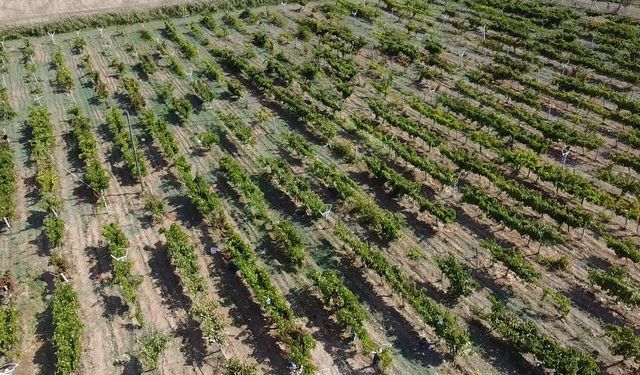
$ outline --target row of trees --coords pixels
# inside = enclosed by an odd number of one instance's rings
[[[503,203],[500,199],[490,196],[487,191],[478,186],[466,185],[461,190],[463,197],[463,201],[476,205],[488,216],[494,220],[518,231],[521,235],[525,235],[534,240],[542,244],[551,244],[562,243],[563,241],[560,235],[554,228],[535,219],[535,218],[526,216],[519,211]]]
[[[263,225],[267,230],[273,242],[285,255],[290,264],[296,267],[301,266],[305,260],[306,254],[301,234],[291,221],[285,219],[281,221],[268,212],[268,205],[260,188],[251,179],[244,169],[229,155],[225,155],[220,160],[220,169],[224,174],[227,180],[242,196],[246,202],[247,210],[253,217],[263,221]]]
[[[93,133],[93,129],[90,118],[82,114],[81,110],[78,106],[74,106],[69,110],[70,122],[74,139],[79,151],[79,156],[85,165],[85,171],[84,178],[97,195],[109,187],[109,175],[98,158],[98,154],[97,143]]]
[[[364,264],[386,279],[393,289],[409,302],[423,318],[427,324],[434,328],[436,334],[444,340],[447,345],[454,353],[458,353],[466,347],[469,341],[469,334],[459,327],[457,320],[449,313],[428,297],[425,292],[418,288],[413,281],[406,276],[400,268],[390,263],[386,255],[363,242],[351,234],[349,230],[343,225],[337,225],[333,232],[359,257]]]
[[[182,284],[184,291],[193,303],[189,311],[191,316],[199,321],[204,337],[211,342],[214,342],[223,347],[226,342],[226,336],[223,330],[227,324],[223,316],[216,311],[219,304],[208,298],[208,288],[200,267],[198,263],[197,250],[193,245],[185,232],[181,227],[174,223],[167,229],[162,229],[161,232],[165,235],[166,239],[167,252],[171,261],[174,266]]]
[[[581,228],[587,225],[591,222],[591,215],[580,207],[572,207],[562,202],[545,196],[539,191],[528,187],[512,179],[507,179],[497,165],[488,161],[482,160],[474,153],[462,148],[449,148],[441,147],[439,151],[460,168],[477,174],[486,178],[493,183],[496,187],[505,192],[511,197],[540,213],[549,215],[560,224],[566,224],[572,227]]]
[[[15,168],[13,152],[8,141],[9,140],[0,140],[0,217],[10,219],[15,215],[16,209],[15,203],[16,181]]]
[[[129,306],[134,311],[133,315],[140,325],[144,325],[144,318],[137,295],[138,288],[142,282],[142,276],[136,275],[133,271],[134,264],[128,257],[129,241],[117,222],[113,222],[102,227],[102,234],[107,241],[107,250],[110,255],[113,275],[112,276],[113,282],[121,288],[121,294],[123,299]]]
[[[497,334],[505,341],[521,353],[531,353],[545,368],[554,369],[557,373],[568,374],[599,374],[600,370],[596,361],[593,357],[572,347],[564,347],[551,338],[541,333],[532,321],[522,320],[509,310],[504,303],[498,300],[495,296],[491,295],[491,312],[483,314]]]
[[[406,161],[425,173],[427,173],[442,184],[449,185],[455,181],[454,171],[422,155],[413,147],[403,142],[393,135],[383,131],[379,125],[362,117],[356,116],[352,118],[357,128],[365,132],[384,144],[396,154],[400,158]],[[373,146],[370,142],[369,146]]]
[[[600,147],[604,142],[603,138],[595,133],[591,132],[582,132],[569,128],[563,121],[548,121],[541,116],[513,106],[505,106],[497,99],[489,95],[482,93],[461,81],[456,82],[456,89],[465,95],[476,100],[485,105],[492,107],[495,111],[499,113],[513,116],[539,131],[548,139],[557,141],[561,141],[569,145],[584,147],[590,150],[594,150]],[[502,86],[496,85],[493,88]]]
[[[113,143],[115,147],[119,152],[124,162],[124,165],[132,179],[136,180],[140,177],[146,176],[148,172],[143,153],[139,150],[139,146],[137,137],[131,138],[128,127],[122,114],[118,108],[113,107],[108,110],[106,117],[106,123],[110,131]]]
[[[70,283],[61,281],[56,281],[56,287],[51,298],[52,312],[53,336],[52,341],[55,352],[56,360],[56,373],[63,375],[70,375],[76,372],[80,364],[80,360],[82,353],[81,339],[84,326],[79,317],[79,311],[78,295]]]
[[[56,70],[56,82],[59,88],[64,91],[69,92],[74,88],[75,84],[73,77],[69,69],[66,65],[64,58],[60,49],[55,52],[53,59],[53,64]]]
[[[6,86],[0,86],[0,121],[5,121],[13,119],[17,114],[11,105],[9,101],[8,90]]]

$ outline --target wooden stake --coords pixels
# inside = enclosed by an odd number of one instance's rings
[[[131,140],[132,148],[134,153],[134,157],[135,161],[142,193],[144,193],[144,185],[142,181],[141,170],[139,164],[137,150],[135,145],[135,141],[130,121],[130,119],[128,111],[125,111]]]

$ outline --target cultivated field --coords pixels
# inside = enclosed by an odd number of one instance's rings
[[[367,2],[340,0],[185,14],[180,18],[5,40],[0,50],[0,151],[0,221],[0,303],[0,350],[4,363],[18,363],[16,374],[133,374],[148,371],[161,374],[345,373],[442,374],[628,374],[638,372],[640,360],[640,237],[640,85],[640,20],[595,11],[511,0],[472,0],[426,4],[418,0]]]

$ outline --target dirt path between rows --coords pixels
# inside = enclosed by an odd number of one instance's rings
[[[87,16],[92,14],[148,8],[163,6],[181,3],[193,2],[195,0],[5,0],[0,3],[0,27],[5,26],[30,24],[42,22],[49,22],[57,19],[69,17]]]

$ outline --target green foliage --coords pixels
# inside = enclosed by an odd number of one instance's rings
[[[124,93],[127,100],[132,110],[137,112],[145,107],[146,101],[143,95],[142,95],[139,81],[132,77],[128,76],[125,76],[121,79],[123,87],[125,91]]]
[[[255,252],[237,233],[231,232],[227,239],[226,247],[230,254],[232,261],[238,268],[244,281],[252,290],[262,308],[276,325],[279,338],[285,344],[290,359],[299,366],[304,366],[304,374],[311,374],[315,371],[315,367],[311,361],[311,352],[317,344],[310,333],[295,323],[295,317],[294,313],[287,303],[284,297],[273,284],[272,280],[268,272],[257,264]]]
[[[571,300],[567,297],[549,288],[543,287],[543,294],[541,299],[541,303],[546,300],[550,299],[554,306],[560,314],[560,318],[565,318],[569,314],[571,305]]]
[[[80,36],[76,36],[73,40],[72,44],[72,48],[74,52],[74,54],[80,54],[85,51],[84,50],[86,46],[86,40]]]
[[[13,152],[8,142],[0,140],[0,219],[5,218],[13,218],[16,212],[15,196],[16,192],[16,176]]]
[[[9,102],[8,90],[5,86],[0,86],[0,121],[11,120],[17,115],[16,111],[14,110]]]
[[[19,342],[18,334],[20,331],[20,312],[16,309],[15,305],[12,303],[7,306],[0,307],[0,355],[6,358],[11,358],[12,356],[11,352]]]
[[[374,113],[376,117],[380,117],[388,121],[390,124],[403,130],[414,137],[418,137],[431,147],[438,147],[442,142],[442,138],[436,134],[426,129],[416,121],[411,119],[399,109],[381,100],[370,99],[367,103]]]
[[[305,206],[308,215],[315,218],[320,218],[327,207],[318,194],[313,191],[308,180],[300,176],[296,176],[288,164],[282,158],[274,158],[272,159],[261,159],[261,165],[270,169],[269,176],[276,186],[295,201]]]
[[[192,177],[190,165],[182,155],[176,159],[175,163],[179,178],[181,182],[186,189],[189,197],[192,203],[202,215],[214,225],[224,225],[226,220],[226,216],[222,208],[219,197],[214,193],[209,184],[200,174]]]
[[[625,269],[621,267],[613,266],[610,270],[604,271],[593,269],[588,269],[588,278],[591,283],[597,285],[601,288],[608,294],[616,299],[616,301],[621,301],[630,306],[636,306],[640,305],[640,287],[630,278],[629,278]]]
[[[246,31],[246,27],[247,27],[245,23],[232,14],[228,13],[224,13],[226,14],[222,17],[222,20],[225,24],[239,32],[239,33],[244,34]]]
[[[56,82],[59,88],[62,90],[69,92],[73,89],[75,85],[72,74],[68,68],[65,64],[64,58],[60,50],[57,50],[55,54],[54,53],[53,64],[55,65],[56,73]]]
[[[187,293],[192,296],[196,296],[200,293],[206,293],[207,286],[201,272],[199,265],[195,247],[191,243],[186,233],[177,224],[173,224],[166,230],[162,230],[167,240],[167,251],[172,263],[176,268],[180,276],[180,279]]]
[[[149,77],[153,75],[157,70],[157,67],[151,55],[147,54],[140,54],[139,56],[139,60],[140,60],[138,64],[139,68]]]
[[[113,59],[110,65],[115,71],[117,74],[117,75],[121,76],[125,71],[126,67],[124,63],[117,57]]]
[[[56,248],[60,246],[62,242],[64,236],[65,228],[65,224],[63,220],[55,216],[51,215],[44,219],[44,228],[47,239],[49,244],[51,248]]]
[[[204,301],[198,302],[190,309],[189,314],[200,322],[200,327],[203,333],[204,338],[208,340],[216,343],[221,346],[225,344],[227,340],[224,330],[226,323],[225,318],[215,311],[218,306],[216,302],[208,300]]]
[[[488,216],[494,220],[503,224],[510,228],[517,230],[522,235],[527,235],[532,239],[544,244],[548,244],[563,243],[562,239],[559,233],[552,227],[539,221],[532,217],[526,216],[514,208],[505,204],[499,199],[491,196],[482,188],[470,185],[466,185],[461,190],[463,197],[463,201],[478,206]]]
[[[139,345],[136,356],[145,371],[151,370],[157,368],[160,356],[165,349],[170,338],[164,333],[160,331],[157,331],[137,341]]]
[[[334,313],[338,325],[343,329],[349,329],[352,335],[361,341],[364,352],[373,352],[378,350],[379,346],[375,344],[364,327],[364,323],[367,319],[366,315],[356,295],[346,287],[335,272],[331,270],[325,270],[321,272],[317,271],[310,272],[309,277],[313,282],[315,288],[321,293],[321,297],[323,304]]]
[[[527,282],[534,282],[538,280],[541,275],[526,259],[518,249],[514,247],[506,248],[498,244],[494,241],[481,241],[480,245],[490,251],[493,259],[502,262],[508,270],[510,270],[523,280]]]
[[[258,375],[258,365],[255,363],[248,363],[238,359],[231,359],[225,362],[224,365],[225,375]]]
[[[355,126],[383,143],[392,150],[399,157],[410,163],[422,171],[430,175],[437,180],[444,184],[451,185],[454,181],[454,174],[452,170],[435,162],[428,157],[423,156],[413,147],[403,142],[395,136],[384,131],[381,125],[363,118],[355,116],[353,119]],[[365,139],[366,143],[366,137],[360,137]],[[370,141],[368,145],[372,145]]]
[[[570,260],[566,256],[562,255],[555,257],[546,257],[538,254],[534,257],[535,261],[546,268],[551,271],[567,271],[571,266]]]
[[[220,142],[220,135],[216,132],[210,129],[198,134],[198,138],[203,148],[207,149],[211,149],[211,147],[215,144],[219,144]]]
[[[201,74],[211,81],[218,82],[223,82],[224,76],[222,69],[218,64],[211,60],[204,60],[202,63],[202,68]]]
[[[122,114],[116,107],[111,107],[107,113],[106,118],[106,122],[108,126],[116,149],[121,153],[124,164],[130,176],[137,181],[139,173],[143,177],[147,175],[147,168],[144,155],[139,149],[140,149],[137,137],[131,138],[128,127]],[[132,151],[135,144],[136,152]]]
[[[333,164],[326,164],[318,160],[314,160],[309,167],[309,171],[323,182],[324,185],[335,189],[345,199],[357,216],[357,220],[366,228],[373,232],[385,241],[389,241],[399,238],[406,228],[406,223],[404,218],[401,214],[384,209],[379,206],[373,200],[356,182],[343,171],[339,169]]]
[[[228,78],[226,81],[226,86],[227,90],[231,96],[231,97],[236,98],[242,97],[244,94],[246,90],[244,86],[241,82],[234,78]]]
[[[208,84],[203,81],[198,79],[191,82],[191,87],[194,91],[195,94],[202,102],[207,103],[213,101],[216,97],[216,95]]]
[[[285,254],[291,265],[298,267],[302,265],[306,257],[306,253],[303,247],[303,240],[302,236],[296,227],[288,220],[279,220],[272,218],[268,211],[268,205],[262,192],[257,184],[253,182],[245,170],[229,155],[224,155],[220,161],[220,168],[231,185],[237,189],[242,196],[243,200],[247,202],[247,213],[257,219],[261,219],[266,224],[268,224],[269,233],[275,246]]]
[[[376,36],[379,43],[378,48],[381,52],[393,57],[405,57],[412,61],[416,60],[420,55],[419,50],[411,42],[408,38],[407,34],[402,32],[401,30],[387,28]]]
[[[362,159],[369,170],[377,180],[390,187],[392,196],[400,196],[405,195],[411,198],[417,202],[420,210],[428,212],[446,224],[454,222],[456,215],[454,209],[447,207],[440,203],[432,201],[426,198],[421,194],[422,186],[420,183],[409,180],[389,166],[378,157],[366,157]]]
[[[145,193],[144,198],[144,209],[150,216],[156,224],[161,223],[165,217],[166,211],[166,204],[164,200],[160,197],[151,193]]]
[[[83,115],[79,107],[76,106],[69,110],[70,122],[73,132],[75,142],[80,152],[79,157],[85,162],[85,179],[95,192],[100,192],[108,188],[109,184],[109,176],[106,170],[102,167],[98,157],[97,146],[97,142],[94,136],[91,121],[88,117]]]
[[[458,353],[466,347],[469,342],[469,334],[460,328],[457,321],[453,315],[442,308],[415,285],[400,268],[390,263],[387,256],[381,252],[364,243],[350,233],[348,229],[341,224],[336,227],[334,232],[361,260],[364,264],[386,279],[393,289],[409,302],[424,319],[425,323],[434,328],[438,336],[442,338],[454,353]]]
[[[269,36],[266,32],[258,32],[252,35],[252,43],[256,46],[261,48],[265,48],[269,50],[273,50],[273,42]]]
[[[420,248],[416,247],[411,247],[408,252],[408,256],[411,260],[415,261],[419,261],[425,259],[425,257]]]
[[[465,265],[459,262],[453,254],[449,253],[448,257],[440,257],[436,259],[437,264],[441,271],[448,279],[450,283],[449,293],[455,298],[458,298],[462,296],[470,296],[478,286],[478,283],[474,280],[470,269]]]
[[[163,119],[157,117],[154,111],[150,109],[144,109],[139,117],[139,119],[144,129],[153,136],[153,137],[162,147],[165,157],[172,159],[176,157],[178,153],[178,146],[176,141],[171,132],[169,131],[167,122]]]
[[[499,336],[521,353],[530,353],[547,368],[553,369],[559,374],[591,374],[595,375],[601,373],[596,361],[593,357],[572,347],[563,347],[557,342],[539,332],[534,322],[521,320],[513,313],[509,311],[504,303],[491,294],[492,312],[487,316],[492,327]]]
[[[113,272],[113,282],[120,287],[123,300],[135,311],[134,314],[139,324],[143,324],[142,314],[139,302],[137,298],[137,290],[143,280],[142,276],[133,273],[134,263],[126,257],[129,245],[129,241],[117,222],[105,225],[102,229],[102,234],[107,241],[107,249],[110,256]]]
[[[230,112],[218,112],[219,119],[223,122],[225,126],[229,128],[238,139],[239,140],[244,143],[254,143],[254,138],[252,133],[252,129],[241,120],[238,116],[233,113],[229,111]]]
[[[197,56],[198,52],[196,46],[182,35],[171,21],[165,21],[165,31],[169,38],[173,41],[178,44],[182,53],[186,58],[190,60]]]
[[[179,119],[179,123],[184,124],[188,122],[191,116],[193,109],[190,102],[184,97],[180,97],[178,98],[173,98],[170,102],[170,109],[173,114]]]
[[[489,180],[497,187],[508,194],[511,197],[541,213],[547,214],[554,219],[560,224],[566,224],[572,227],[578,228],[583,227],[591,222],[591,215],[583,209],[579,207],[570,207],[563,202],[544,195],[540,192],[505,176],[501,171],[498,165],[488,161],[482,160],[474,153],[462,148],[450,148],[441,147],[440,151],[449,159],[461,168],[485,177]]]
[[[84,327],[78,315],[79,306],[77,294],[70,283],[56,281],[56,287],[51,298],[53,329],[53,336],[52,341],[56,356],[55,367],[56,374],[63,375],[71,375],[77,370],[80,364],[80,358],[82,354],[81,339]]]
[[[611,351],[616,355],[621,355],[626,359],[633,358],[636,363],[640,363],[640,336],[636,335],[633,330],[624,326],[620,326],[612,324],[609,324],[605,327],[606,331],[606,335],[612,340]]]

